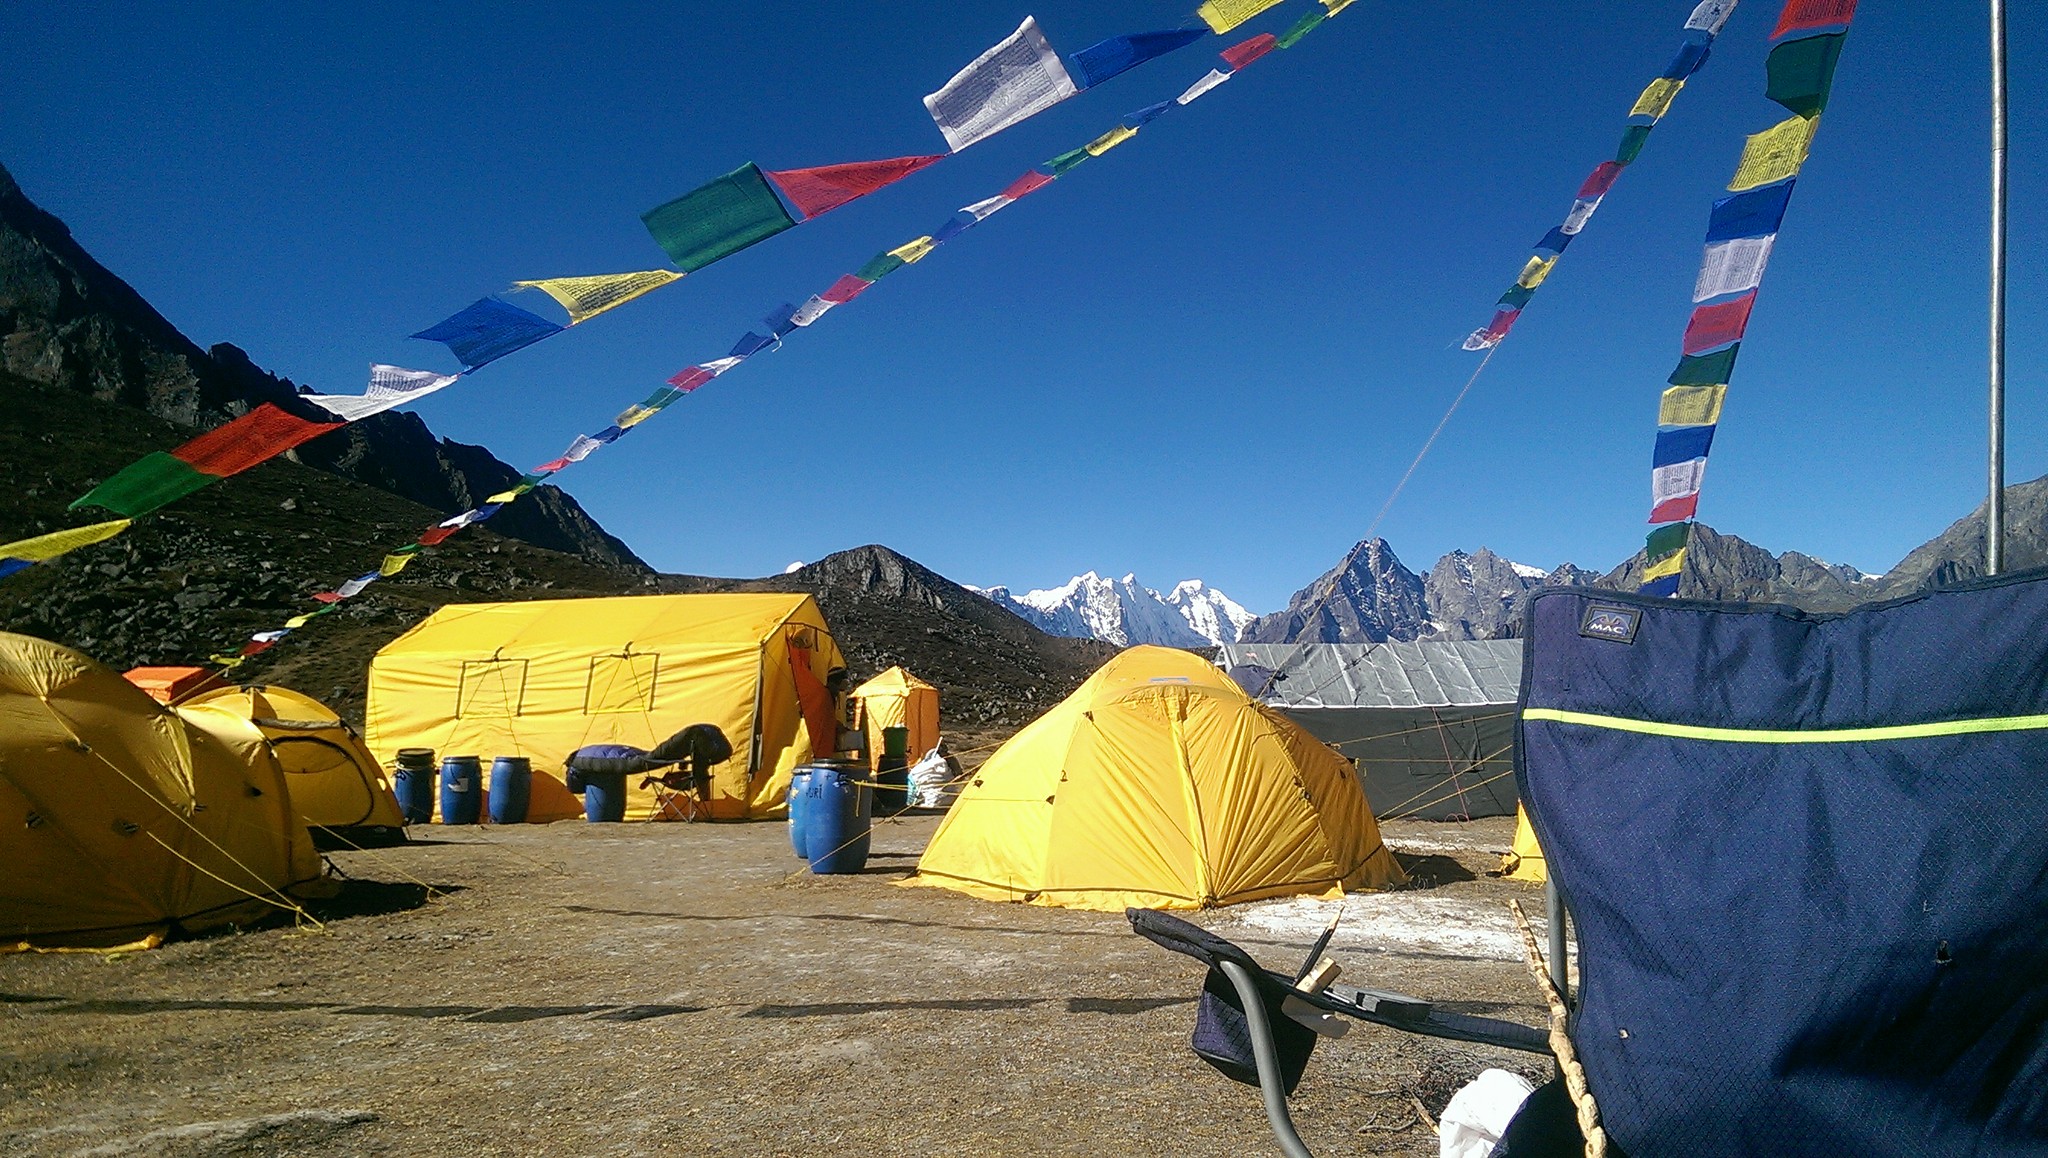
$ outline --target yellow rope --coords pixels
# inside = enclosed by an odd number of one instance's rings
[[[281,901],[253,892],[226,879],[184,854],[152,832],[144,833],[171,854],[224,886],[260,902],[290,912],[324,930],[325,926],[302,907],[288,899]],[[279,898],[284,895],[273,890]]]
[[[1531,925],[1518,900],[1510,899],[1509,904],[1523,939],[1527,965],[1549,1007],[1549,1039],[1574,1104],[1584,1141],[1586,1158],[1605,1158],[1607,1139],[1599,1120],[1599,1111],[1566,1028],[1568,1012],[1545,964]]]

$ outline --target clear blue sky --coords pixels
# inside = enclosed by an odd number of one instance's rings
[[[1164,585],[1198,575],[1259,611],[1272,610],[1359,538],[1477,357],[1456,349],[1621,133],[1628,104],[1671,55],[1692,0],[1456,0],[1420,5],[1362,0],[1312,36],[970,233],[561,477],[564,485],[648,560],[666,570],[745,576],[877,540],[964,582],[1044,587],[1090,567]],[[919,98],[1033,11],[1057,49],[1184,22],[1194,0],[547,5],[13,3],[0,10],[0,161],[96,255],[201,344],[231,340],[268,368],[324,391],[357,391],[370,361],[449,368],[444,349],[404,337],[512,280],[660,267],[638,214],[748,159],[778,169],[944,150]],[[1700,516],[1721,530],[1879,572],[1980,501],[1982,482],[1987,78],[1980,6],[1865,0],[1752,324],[1710,469]],[[1641,545],[1657,392],[1677,355],[1709,202],[1728,178],[1743,137],[1783,115],[1762,97],[1762,61],[1776,0],[1747,0],[1696,79],[1541,293],[1380,530],[1413,568],[1482,544],[1528,564],[1610,567]],[[934,168],[483,371],[417,408],[437,431],[525,466],[545,460],[686,365],[717,356],[776,304],[801,298],[1199,76],[1233,34],[1152,62]],[[2012,479],[2048,474],[2048,395],[2042,378],[2045,22],[2022,4],[2014,30]],[[1243,30],[1279,29],[1310,5],[1292,0]]]

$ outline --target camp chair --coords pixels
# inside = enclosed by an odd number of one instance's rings
[[[2048,1153],[2048,646],[2048,572],[2032,572],[1824,616],[1778,606],[1684,602],[1562,587],[1539,593],[1530,603],[1516,758],[1518,788],[1579,943],[1582,981],[1568,1026],[1611,1146],[1635,1158],[1832,1155],[1997,1158]],[[1406,1030],[1524,1049],[1505,1030],[1374,995],[1287,999],[1287,976],[1266,972],[1228,943],[1154,913],[1133,913],[1138,932],[1211,965],[1195,1045],[1244,1070],[1230,1034],[1238,1025],[1285,1153],[1307,1155],[1286,1117],[1285,1097],[1315,1040],[1287,1011],[1338,1014]],[[1540,1090],[1515,1121],[1539,1117],[1557,1102]],[[1514,1126],[1497,1155],[1522,1156]]]

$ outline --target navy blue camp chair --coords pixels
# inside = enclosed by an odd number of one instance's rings
[[[1582,981],[1569,1027],[1611,1145],[1634,1158],[1834,1157],[1991,1158],[2048,1154],[2048,572],[2029,572],[1827,616],[1767,605],[1685,602],[1560,587],[1530,603],[1516,762],[1520,793],[1579,942]],[[1285,1120],[1285,1096],[1314,1042],[1277,1026],[1289,977],[1260,970],[1241,950],[1155,914],[1132,914],[1139,933],[1208,962],[1238,1000],[1231,1010],[1205,1010],[1211,1053],[1232,1043],[1214,1028],[1237,1016],[1285,1153],[1307,1155]],[[1497,1029],[1387,1001],[1408,1016],[1345,1008],[1341,995],[1316,1006],[1388,1026],[1521,1048]],[[1549,1152],[1517,1137],[1554,1127],[1570,1105],[1548,1086],[1527,1104],[1497,1156]]]

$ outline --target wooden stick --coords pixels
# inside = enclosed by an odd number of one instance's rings
[[[1586,1158],[1605,1158],[1607,1139],[1599,1120],[1599,1112],[1566,1029],[1568,1011],[1547,970],[1532,927],[1518,900],[1510,899],[1509,904],[1523,938],[1528,967],[1549,1007],[1549,1040],[1563,1074],[1567,1089],[1575,1105],[1578,1121],[1584,1138]]]

